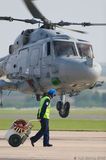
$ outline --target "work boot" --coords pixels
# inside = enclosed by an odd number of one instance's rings
[[[34,148],[34,143],[30,137],[31,144]]]
[[[50,144],[45,144],[42,146],[47,147],[52,147],[54,145]]]

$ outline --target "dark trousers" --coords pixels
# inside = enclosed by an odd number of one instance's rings
[[[40,122],[41,124],[41,128],[37,133],[35,136],[31,137],[32,142],[36,143],[34,142],[38,141],[43,135],[43,145],[45,145],[49,144],[49,119],[47,119],[43,118],[43,120],[42,118]]]

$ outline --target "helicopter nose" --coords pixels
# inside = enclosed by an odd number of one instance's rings
[[[102,69],[100,65],[101,64],[99,64],[95,62],[93,63],[92,67],[88,66],[86,63],[86,61],[79,59],[74,59],[76,60],[72,59],[62,58],[60,59],[58,64],[60,64],[59,67],[59,76],[64,83],[68,83],[71,82],[69,83],[79,82],[84,83],[82,82],[87,83],[93,83],[97,81],[101,74]]]
[[[102,70],[102,68],[100,64],[96,62],[93,62],[93,63],[92,67],[89,67],[86,63],[85,68],[83,71],[86,77],[87,78],[84,77],[86,80],[87,81],[90,83],[94,83],[97,82],[101,74]]]
[[[94,62],[92,67],[91,70],[91,75],[94,80],[97,81],[100,76],[102,72],[102,68],[100,64],[96,62]]]

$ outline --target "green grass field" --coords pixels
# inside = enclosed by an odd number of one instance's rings
[[[54,119],[50,120],[50,130],[60,130],[75,131],[106,131],[106,121],[104,120],[79,120],[63,119]],[[0,119],[0,130],[2,130],[9,129],[9,128],[11,125],[13,121],[14,120],[8,119]],[[41,127],[40,126],[39,122],[35,122],[37,121],[33,122],[33,130],[37,130]]]
[[[99,114],[103,115],[106,115],[106,109],[104,108],[76,108],[78,109],[74,108],[76,109],[71,109],[71,114],[86,114],[86,115],[90,114],[94,114],[99,115],[97,114],[101,115]],[[36,108],[28,109],[17,109],[13,108],[7,109],[9,108],[5,109],[0,109],[0,114],[5,114],[3,113],[8,114],[18,114],[16,113],[21,114],[33,114],[37,112],[37,109]],[[57,113],[57,110],[54,108],[52,108],[52,113],[50,114],[54,114]]]
[[[57,114],[57,117],[55,118],[50,119],[50,130],[59,130],[76,131],[106,131],[106,120],[95,120],[88,119],[90,120],[84,119],[74,119],[68,118],[64,119],[60,118]],[[14,120],[15,120],[11,115],[14,115],[14,116],[18,114],[19,115],[25,115],[23,116],[32,115],[36,115],[36,111],[38,110],[32,109],[28,110],[26,109],[22,110],[10,109],[0,109],[0,115],[4,115],[4,117],[0,118],[0,130],[2,130],[9,129],[9,128]],[[71,114],[76,115],[105,115],[106,117],[106,109],[73,109],[72,111],[71,109]],[[34,123],[33,121],[33,130],[38,130],[40,127],[40,123],[35,121]],[[52,111],[52,115],[56,115],[57,113],[57,112],[54,108]],[[11,118],[7,116],[11,116]]]

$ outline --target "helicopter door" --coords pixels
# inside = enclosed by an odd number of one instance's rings
[[[51,49],[51,44],[52,43],[48,42],[47,43],[43,45],[42,59],[42,63],[41,68],[42,74],[41,74],[43,78],[47,80],[48,79],[49,81],[51,74],[51,64],[52,60]]]
[[[29,52],[30,54],[30,75],[33,76],[37,77],[38,79],[40,76],[40,48],[32,47],[31,47]]]
[[[29,61],[28,48],[20,50],[17,57],[18,57],[18,72],[22,75],[24,76],[29,75]]]

